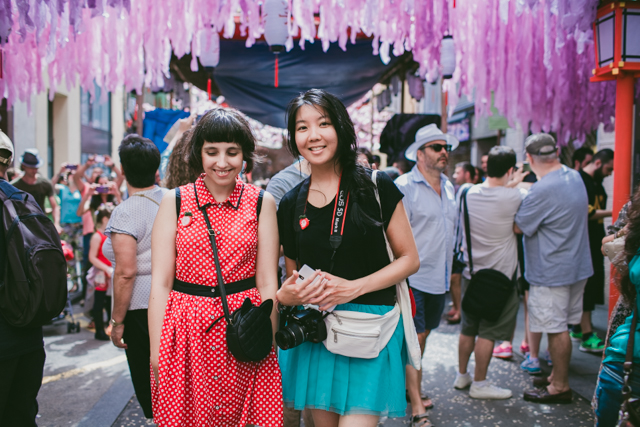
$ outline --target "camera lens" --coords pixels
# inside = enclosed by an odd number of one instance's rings
[[[286,350],[297,346],[301,344],[305,341],[305,332],[302,326],[296,323],[292,323],[285,328],[277,332],[275,336],[276,342],[281,349]]]

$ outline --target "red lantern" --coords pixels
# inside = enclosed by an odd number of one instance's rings
[[[615,142],[613,210],[613,220],[615,221],[621,208],[629,199],[631,188],[631,173],[633,152],[633,125],[634,89],[636,78],[640,77],[640,2],[601,2],[593,25],[596,66],[593,70],[592,82],[599,82],[616,79]],[[618,294],[616,286],[610,286],[609,314],[617,302]]]
[[[640,76],[640,2],[609,2],[598,9],[596,20],[593,24],[596,60],[596,67],[593,71],[592,81],[614,80],[622,71],[633,74],[636,78]]]

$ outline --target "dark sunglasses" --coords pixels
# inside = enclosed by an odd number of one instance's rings
[[[433,149],[436,153],[439,152],[443,149],[444,149],[448,152],[450,152],[452,148],[452,146],[448,144],[434,144],[424,147],[426,148],[427,147]]]

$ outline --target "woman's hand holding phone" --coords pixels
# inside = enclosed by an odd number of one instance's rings
[[[277,298],[280,304],[287,306],[293,306],[311,303],[315,299],[321,295],[324,289],[325,277],[326,274],[317,269],[313,274],[303,278],[300,276],[298,271],[294,270],[292,275],[284,283],[277,293]],[[315,279],[319,276],[320,280]]]
[[[326,311],[337,305],[347,303],[361,295],[361,286],[359,280],[347,280],[328,273],[323,273],[325,277],[322,292],[319,296],[310,301],[313,304],[318,304],[321,311]]]

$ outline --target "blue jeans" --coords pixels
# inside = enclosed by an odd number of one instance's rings
[[[595,394],[595,411],[597,422],[596,427],[615,427],[618,420],[620,408],[623,400],[621,391],[624,381],[623,367],[622,363],[616,362],[608,362],[604,364],[599,376]],[[640,397],[640,364],[634,364],[630,384],[632,391],[632,396],[637,398]]]

